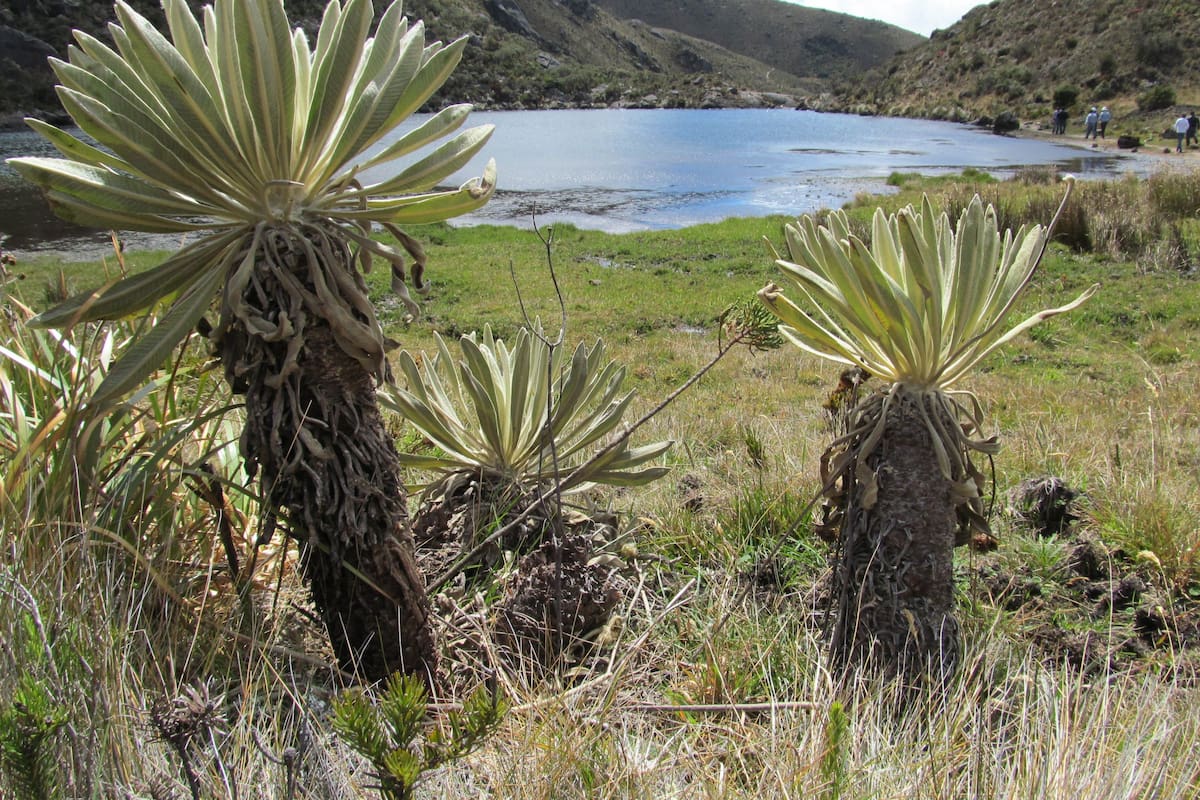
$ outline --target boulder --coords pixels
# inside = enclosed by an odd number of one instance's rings
[[[596,15],[596,9],[590,0],[561,0],[561,4],[573,14],[586,20],[594,19]]]
[[[681,68],[690,73],[711,73],[714,67],[710,61],[689,47],[684,47],[675,53],[674,60]]]
[[[1121,149],[1135,149],[1141,147],[1141,142],[1138,137],[1129,135],[1120,135],[1117,140],[1117,146]]]
[[[10,61],[21,69],[44,73],[49,76],[51,72],[46,58],[58,55],[51,45],[43,41],[21,31],[0,24],[0,60]]]
[[[1019,129],[1020,123],[1016,115],[1010,111],[1000,112],[993,122],[992,127],[993,134],[1005,134]]]
[[[487,0],[486,9],[495,21],[501,26],[509,31],[540,42],[542,38],[533,27],[521,8],[515,0]]]

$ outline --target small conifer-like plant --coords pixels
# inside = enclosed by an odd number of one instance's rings
[[[1044,319],[1076,308],[1096,290],[1094,286],[1069,305],[1037,313],[1013,327],[1004,326],[1021,292],[1030,283],[1054,227],[1037,226],[999,233],[995,210],[975,197],[953,226],[947,214],[937,215],[927,197],[919,209],[909,206],[892,215],[876,210],[869,245],[850,233],[846,214],[837,211],[820,227],[809,216],[786,228],[788,258],[777,257],[788,289],[770,283],[758,293],[761,301],[781,320],[784,337],[803,350],[872,375],[883,386],[865,394],[850,413],[848,433],[834,441],[822,459],[822,481],[840,517],[837,615],[831,657],[837,667],[875,665],[891,676],[947,675],[958,659],[959,637],[954,611],[953,547],[974,529],[987,530],[982,493],[985,481],[972,456],[997,452],[997,439],[983,436],[981,403],[958,385],[983,358]]]
[[[60,730],[67,722],[66,711],[55,703],[46,688],[28,675],[22,677],[13,695],[0,711],[0,771],[3,775],[3,784],[7,786],[16,800],[56,800],[63,797],[61,774],[62,766],[59,762],[56,740]]]
[[[334,702],[332,723],[335,732],[372,765],[380,794],[384,800],[410,800],[425,773],[471,754],[496,730],[507,711],[507,703],[483,685],[470,695],[460,710],[450,711],[442,723],[425,730],[428,711],[426,690],[421,680],[397,673],[387,680],[381,691],[373,696],[363,689],[353,689],[343,693]]]

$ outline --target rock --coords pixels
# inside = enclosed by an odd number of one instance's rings
[[[27,130],[27,124],[24,120],[28,117],[35,118],[57,127],[63,127],[73,124],[71,117],[64,111],[39,110],[29,111],[19,111],[0,113],[0,130]]]
[[[774,107],[787,107],[795,104],[795,98],[789,95],[775,92],[761,92],[761,96],[765,104]]]
[[[26,111],[32,109],[61,110],[53,87],[56,79],[46,59],[57,54],[55,49],[44,41],[10,27],[0,25],[0,111],[9,114]],[[16,127],[24,127],[18,120]]]
[[[18,112],[0,114],[0,131],[19,130],[25,127],[24,119],[26,114]]]
[[[569,10],[573,14],[585,20],[590,20],[596,17],[596,8],[590,0],[560,0],[561,4]]]
[[[495,21],[504,28],[512,32],[540,42],[542,38],[532,26],[523,11],[515,0],[487,0],[486,9]]]
[[[9,27],[0,25],[0,58],[10,61],[21,69],[44,73],[48,75],[52,74],[46,59],[53,56],[57,56],[57,52],[52,46],[41,40],[22,32]]]
[[[713,66],[711,62],[692,49],[685,47],[677,52],[674,57],[675,62],[688,73],[709,73],[713,71]]]
[[[1141,142],[1138,137],[1129,135],[1118,136],[1117,143],[1118,148],[1123,149],[1135,149],[1141,147]]]
[[[662,68],[652,56],[647,52],[636,42],[631,39],[617,36],[614,36],[614,40],[632,57],[640,67],[654,73],[658,73],[662,72]]]
[[[1016,115],[1010,111],[1005,111],[998,115],[995,119],[992,125],[992,131],[996,134],[1002,134],[1011,132],[1020,128],[1020,122]]]

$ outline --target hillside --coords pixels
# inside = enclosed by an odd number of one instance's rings
[[[406,12],[425,21],[432,37],[445,39],[465,33],[472,37],[461,66],[442,89],[442,95],[489,108],[536,108],[602,105],[691,107],[788,103],[793,95],[819,90],[821,82],[802,79],[704,40],[671,31],[657,30],[639,22],[619,20],[587,0],[407,0]],[[762,97],[761,93],[782,93],[785,97]]]
[[[1200,4],[1193,0],[997,0],[974,9],[948,29],[935,32],[928,42],[898,55],[885,66],[839,86],[838,95],[852,109],[890,115],[966,119],[1012,111],[1025,120],[1048,117],[1059,89],[1068,97],[1075,95],[1072,111],[1077,115],[1091,105],[1105,103],[1122,114],[1170,108],[1175,103],[1200,101],[1200,60],[1194,53],[1200,38]]]
[[[698,37],[618,19],[589,0],[407,0],[404,12],[425,21],[431,38],[471,37],[463,63],[442,94],[486,108],[519,108],[604,105],[700,107],[789,103],[793,96],[826,89],[829,81],[798,77]],[[0,113],[56,108],[53,79],[45,65],[47,55],[64,54],[74,27],[102,36],[113,9],[110,0],[12,0],[0,7]],[[313,32],[325,2],[321,0],[287,0],[292,21]],[[162,20],[155,0],[135,0],[132,5],[153,20]],[[194,8],[204,4],[201,0],[188,0]]]
[[[622,18],[639,19],[650,25],[668,29],[709,40],[732,51],[756,58],[794,75],[828,80],[856,76],[864,70],[881,65],[896,53],[926,42],[923,36],[880,22],[774,0],[742,0],[732,3],[721,0],[595,0],[595,4]]]

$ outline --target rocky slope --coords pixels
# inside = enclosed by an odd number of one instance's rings
[[[959,23],[933,34],[927,42],[900,54],[884,66],[838,86],[842,105],[851,110],[906,116],[964,119],[1010,111],[1027,120],[1047,117],[1057,101],[1070,100],[1073,113],[1080,114],[1091,105],[1107,104],[1126,113],[1170,108],[1174,103],[1195,102],[1200,81],[1200,60],[1195,51],[1200,38],[1200,4],[1194,0],[994,0],[967,13]]]
[[[733,3],[721,0],[595,0],[595,4],[624,19],[639,19],[650,25],[706,39],[733,51],[759,60],[795,75],[828,80],[854,77],[866,70],[883,64],[896,53],[912,48],[926,41],[925,37],[885,23],[773,0],[739,0]]]
[[[794,96],[820,89],[820,83],[794,76],[704,40],[615,18],[588,0],[406,0],[406,12],[425,21],[432,36],[443,39],[466,33],[472,38],[461,65],[440,95],[487,108],[548,108],[570,106],[692,107],[791,103]]]
[[[657,17],[660,23],[620,19],[595,0],[406,0],[405,12],[425,21],[432,37],[446,39],[466,34],[471,38],[462,65],[435,102],[450,98],[469,101],[486,108],[534,108],[601,105],[698,107],[791,104],[798,97],[828,90],[831,78],[853,73],[919,38],[888,28],[846,16],[812,11],[773,0],[747,0],[734,26],[725,4],[716,0],[690,0],[685,10],[697,11],[699,22],[682,13]],[[112,13],[111,0],[9,0],[0,7],[0,114],[57,109],[52,76],[44,62],[49,54],[65,55],[73,27],[101,36]],[[325,0],[287,0],[288,13],[294,22],[313,32]],[[151,19],[161,21],[157,0],[131,0],[132,5]],[[195,8],[207,0],[187,0]],[[855,61],[854,53],[866,54],[863,61]]]

